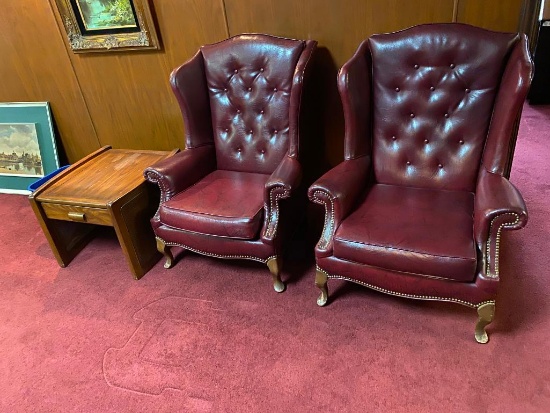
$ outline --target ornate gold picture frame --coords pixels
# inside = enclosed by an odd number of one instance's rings
[[[159,43],[148,0],[55,0],[61,19],[66,31],[71,48],[75,53],[155,49],[159,49]]]

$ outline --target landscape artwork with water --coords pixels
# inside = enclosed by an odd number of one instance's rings
[[[78,10],[85,27],[86,31],[103,30],[137,27],[137,24],[132,7],[131,0],[77,0]]]
[[[39,177],[44,176],[43,168],[36,128],[36,125],[32,123],[0,123],[0,175],[27,176],[34,176]]]

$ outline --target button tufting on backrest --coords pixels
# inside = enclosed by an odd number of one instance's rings
[[[420,26],[394,33],[373,36],[368,40],[372,58],[373,130],[372,155],[375,179],[378,183],[455,190],[466,190],[473,191],[502,71],[510,49],[516,40],[515,34],[491,32],[471,26],[446,24]],[[399,143],[395,142],[395,136],[399,136]],[[467,137],[467,145],[462,137]]]
[[[205,65],[205,72],[210,96],[213,130],[218,132],[214,137],[218,169],[265,173],[273,172],[289,149],[289,126],[290,96],[295,68],[306,42],[260,35],[242,35],[211,45],[201,47]],[[232,124],[230,131],[222,132],[228,123]],[[278,136],[273,140],[273,130]]]

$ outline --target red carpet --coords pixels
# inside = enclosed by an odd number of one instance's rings
[[[475,311],[457,305],[412,301],[391,297],[350,284],[330,282],[333,301],[325,308],[317,308],[311,247],[296,243],[283,275],[290,281],[284,294],[273,293],[268,269],[256,263],[218,260],[186,253],[174,268],[166,271],[160,263],[139,281],[133,281],[112,231],[101,232],[65,270],[58,267],[25,197],[0,194],[0,408],[0,412],[488,412],[550,412],[550,284],[548,280],[550,216],[550,107],[525,108],[511,179],[523,193],[531,219],[526,229],[505,235],[501,271],[503,279],[495,320],[489,329],[491,340],[486,346],[474,342]]]

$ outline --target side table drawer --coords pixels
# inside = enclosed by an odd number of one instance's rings
[[[69,221],[86,223],[110,226],[112,226],[112,220],[109,212],[107,209],[77,206],[51,203],[41,203],[41,205],[44,210],[47,217],[53,219]]]

